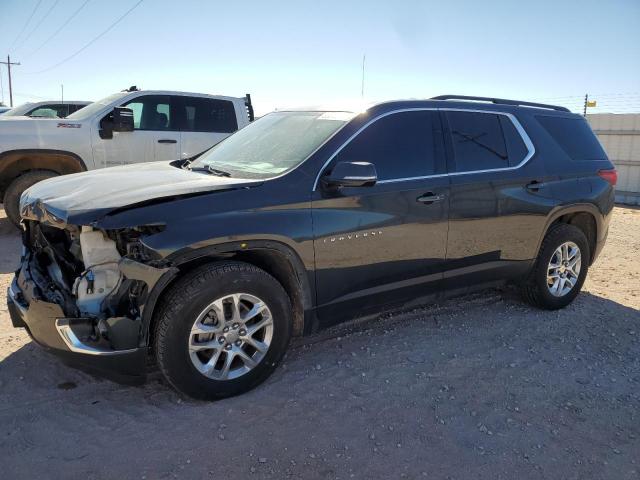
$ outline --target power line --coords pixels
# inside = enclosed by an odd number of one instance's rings
[[[42,0],[38,0],[38,1],[23,27],[18,35],[14,40],[10,47],[11,48],[15,45],[18,40],[22,35],[26,29],[28,25],[32,19],[35,13],[39,7],[42,2]]]
[[[90,41],[84,46],[68,57],[55,64],[52,66],[42,70],[34,72],[28,72],[28,74],[37,74],[46,72],[51,70],[57,67],[70,60],[79,54],[90,46],[106,34],[113,28],[121,21],[138,6],[145,0],[140,0],[135,4],[121,16],[115,21],[106,29]]]
[[[30,53],[23,58],[26,58],[30,57],[36,53],[66,27],[71,20],[76,17],[79,12],[88,4],[90,0],[85,0],[80,7],[73,12],[71,16],[67,18],[67,19],[59,28],[34,50]]]
[[[57,5],[58,4],[60,0],[55,0],[55,1],[51,6],[47,12],[43,15],[35,26],[30,31],[25,38],[22,43],[24,45],[43,22],[50,14]]]

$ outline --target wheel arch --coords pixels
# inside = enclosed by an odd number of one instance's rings
[[[549,217],[543,233],[538,242],[538,252],[544,238],[553,226],[559,224],[569,224],[577,227],[584,233],[588,241],[590,249],[590,255],[589,264],[593,263],[596,251],[596,246],[601,230],[604,228],[602,224],[603,220],[601,212],[592,204],[579,204],[560,208],[553,211]]]
[[[302,261],[296,252],[288,246],[279,242],[269,241],[260,242],[253,240],[251,248],[241,248],[237,242],[199,249],[172,259],[173,268],[163,275],[150,292],[145,303],[142,321],[142,331],[141,340],[150,347],[150,340],[153,336],[155,324],[155,313],[164,292],[190,271],[205,264],[232,260],[247,263],[262,269],[275,278],[283,287],[289,296],[293,309],[293,336],[301,336],[304,331],[306,312],[310,311],[313,305],[312,287],[309,282],[306,270]]]
[[[3,195],[8,185],[19,176],[30,171],[37,170],[41,170],[52,171],[61,175],[86,171],[87,167],[82,158],[78,155],[72,152],[62,150],[48,149],[22,149],[20,150],[11,150],[0,153],[0,196]]]

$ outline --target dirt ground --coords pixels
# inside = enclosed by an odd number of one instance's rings
[[[542,312],[524,305],[512,289],[485,292],[312,337],[291,350],[281,368],[261,387],[240,397],[212,403],[195,402],[176,395],[155,372],[143,387],[122,386],[70,369],[32,343],[23,331],[11,328],[4,293],[19,255],[19,238],[5,219],[0,219],[0,462],[2,478],[128,479],[217,478],[280,478],[579,479],[640,479],[640,209],[616,208],[607,246],[590,273],[583,292],[571,306],[559,312]]]

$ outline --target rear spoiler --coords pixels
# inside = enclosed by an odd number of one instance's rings
[[[245,96],[245,105],[247,109],[247,112],[249,120],[251,123],[255,119],[253,106],[251,100],[251,95],[247,93]]]

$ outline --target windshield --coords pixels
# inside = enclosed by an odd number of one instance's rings
[[[294,168],[302,162],[328,138],[351,119],[356,114],[348,112],[301,112],[275,112],[267,115],[240,130],[195,160],[190,167],[195,168],[213,169],[231,174],[231,176],[245,178],[270,178],[284,173]]]
[[[5,117],[16,116],[21,116],[25,115],[26,112],[30,110],[31,106],[35,104],[31,102],[29,102],[16,107],[12,109],[11,109],[4,114]]]
[[[93,116],[97,112],[103,109],[104,107],[129,94],[131,92],[118,92],[88,105],[73,113],[66,118],[73,120],[79,120],[87,118]]]

